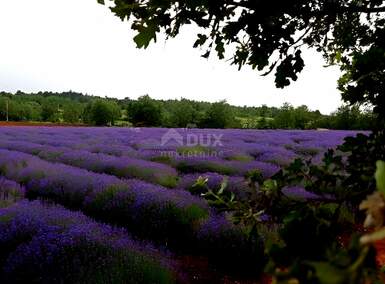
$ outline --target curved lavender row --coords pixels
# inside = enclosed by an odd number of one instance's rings
[[[249,154],[253,156],[259,161],[272,163],[281,166],[285,166],[289,164],[297,157],[298,157],[295,153],[290,150],[287,149],[281,145],[280,146],[270,145],[260,145],[258,148],[251,150],[248,151]]]
[[[169,187],[175,187],[177,182],[177,175],[176,170],[163,164],[125,157],[116,157],[109,155],[92,153],[82,150],[74,150],[64,147],[59,147],[47,146],[30,142],[14,141],[0,141],[0,148],[17,151],[39,156],[41,158],[53,162],[57,162],[86,169],[94,172],[110,174],[123,178],[137,178]]]
[[[5,150],[0,150],[0,172],[10,178],[26,184],[27,197],[52,200],[67,207],[78,209],[99,220],[126,227],[133,233],[143,238],[161,242],[175,249],[187,252],[206,255],[214,262],[227,266],[239,269],[249,269],[249,258],[236,253],[240,248],[249,248],[245,251],[253,258],[260,258],[262,251],[254,250],[246,237],[246,233],[240,228],[233,225],[230,221],[223,222],[222,231],[207,230],[210,226],[215,225],[217,217],[211,216],[206,202],[185,191],[171,191],[155,185],[136,180],[123,181],[113,176],[98,174],[60,164],[53,164],[27,154]],[[218,244],[207,251],[208,244],[217,239],[221,240]]]
[[[0,283],[172,283],[176,282],[176,273],[166,257],[149,245],[139,244],[128,237],[125,231],[113,228],[109,226],[96,223],[78,212],[72,212],[57,206],[43,206],[39,201],[31,202],[23,201],[5,209],[0,209],[0,267],[3,267],[0,276]]]
[[[272,176],[280,170],[280,167],[276,165],[270,163],[257,161],[248,162],[232,161],[204,161],[200,159],[186,159],[178,162],[176,167],[180,172],[185,173],[197,173],[214,172],[220,174],[226,175],[243,176],[248,172],[252,170],[259,170],[266,179]]]
[[[50,128],[39,127],[40,131],[32,130],[29,128],[22,128],[22,132],[16,131],[12,128],[7,128],[7,131],[0,136],[4,140],[10,139],[17,140],[26,140],[35,143],[47,146],[66,147],[76,150],[86,150],[93,153],[102,153],[120,157],[121,156],[135,156],[135,149],[131,146],[127,144],[128,137],[126,135],[119,133],[119,129],[114,129],[114,131],[109,133],[100,132],[100,128],[87,128],[86,133],[84,129],[72,128],[73,130],[65,131],[68,129],[60,129],[58,132],[55,128],[49,129]]]
[[[5,207],[24,198],[25,193],[25,189],[19,184],[14,181],[10,180],[7,179],[1,176],[0,177],[0,208]]]
[[[307,191],[304,187],[300,186],[287,186],[283,188],[282,193],[291,198],[297,199],[308,200],[335,200],[335,197],[331,194],[318,194],[311,192]]]

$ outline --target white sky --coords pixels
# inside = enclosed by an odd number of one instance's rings
[[[217,60],[214,56],[208,60],[200,57],[202,51],[192,48],[195,38],[194,28],[185,28],[177,38],[168,41],[160,40],[145,50],[137,50],[132,39],[135,33],[129,29],[129,25],[113,15],[105,6],[98,5],[96,0],[0,0],[0,90],[13,92],[20,90],[27,92],[48,91],[64,91],[71,90],[95,95],[122,98],[126,97],[135,98],[148,93],[152,98],[167,99],[183,97],[196,100],[215,101],[225,99],[231,104],[257,106],[264,104],[271,106],[280,106],[284,102],[289,102],[296,106],[305,104],[324,113],[334,111],[341,103],[341,97],[335,86],[340,73],[336,67],[323,68],[324,62],[320,55],[312,51],[306,51],[305,56],[306,66],[298,81],[284,90],[276,89],[273,76],[260,77],[256,71],[246,68],[241,71],[227,62]]]

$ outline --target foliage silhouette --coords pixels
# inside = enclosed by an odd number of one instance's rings
[[[344,73],[338,84],[345,101],[352,104],[359,103],[368,103],[373,105],[376,113],[383,117],[385,113],[384,79],[385,75],[385,6],[381,0],[353,0],[333,1],[278,0],[268,1],[234,0],[172,1],[116,0],[111,1],[97,0],[101,4],[113,2],[111,11],[122,20],[130,20],[131,28],[138,32],[134,39],[139,48],[146,48],[152,40],[156,41],[158,32],[165,33],[167,37],[174,37],[179,34],[182,26],[194,23],[203,31],[198,34],[194,47],[202,47],[205,51],[202,57],[207,57],[214,51],[221,60],[229,56],[225,51],[235,46],[235,50],[230,56],[231,63],[241,68],[246,65],[268,74],[275,71],[275,82],[277,87],[282,88],[297,80],[305,65],[302,56],[303,47],[314,48],[323,54],[329,64],[338,64]]]

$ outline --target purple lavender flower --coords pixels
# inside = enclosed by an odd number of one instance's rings
[[[282,191],[285,195],[291,198],[295,198],[307,200],[314,200],[326,198],[324,197],[319,195],[308,191],[302,187],[298,186],[292,186],[290,187],[285,187]]]
[[[245,231],[241,226],[237,226],[232,223],[226,215],[215,215],[203,223],[197,233],[197,237],[199,241],[199,245],[201,250],[206,252],[210,260],[216,263],[220,263],[223,267],[227,267],[230,269],[235,269],[238,271],[252,271],[252,267],[257,268],[259,263],[263,264],[263,256],[262,241],[258,239],[251,241],[249,240]]]
[[[44,206],[39,202],[22,202],[6,209],[0,209],[0,262],[4,267],[0,275],[1,283],[25,283],[29,282],[50,283],[105,283],[109,282],[116,283],[173,283],[176,279],[176,273],[168,257],[150,245],[133,241],[124,230],[116,229],[109,226],[96,223],[80,213],[68,211],[61,207],[53,206]]]

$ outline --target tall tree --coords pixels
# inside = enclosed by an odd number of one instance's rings
[[[67,104],[63,106],[63,120],[68,123],[79,123],[82,111],[82,110],[81,106],[79,104],[71,103],[67,103]]]
[[[109,102],[105,100],[96,100],[91,106],[87,107],[86,106],[85,114],[95,125],[100,126],[110,125],[114,125],[115,120],[117,120],[120,116],[120,108],[114,103]]]
[[[44,102],[42,106],[42,117],[43,121],[50,121],[54,122],[58,120],[58,105],[54,104],[56,103],[48,102]]]
[[[128,115],[131,121],[134,125],[141,126],[160,126],[162,122],[162,110],[160,106],[156,101],[152,99],[147,95],[141,97],[136,101],[131,101],[128,106]]]
[[[173,108],[171,110],[171,115],[170,120],[173,127],[186,127],[190,124],[194,124],[198,121],[195,120],[196,116],[196,111],[193,107],[192,102],[189,101],[185,99],[181,99],[181,101],[179,101],[173,104]]]
[[[295,126],[294,107],[288,103],[284,103],[274,120],[275,127],[278,128],[284,129],[295,128]]]
[[[225,102],[227,101],[223,101],[221,102],[213,103],[207,111],[205,117],[201,123],[201,127],[208,128],[224,128],[231,127],[234,123],[235,119],[231,109],[230,106]]]

